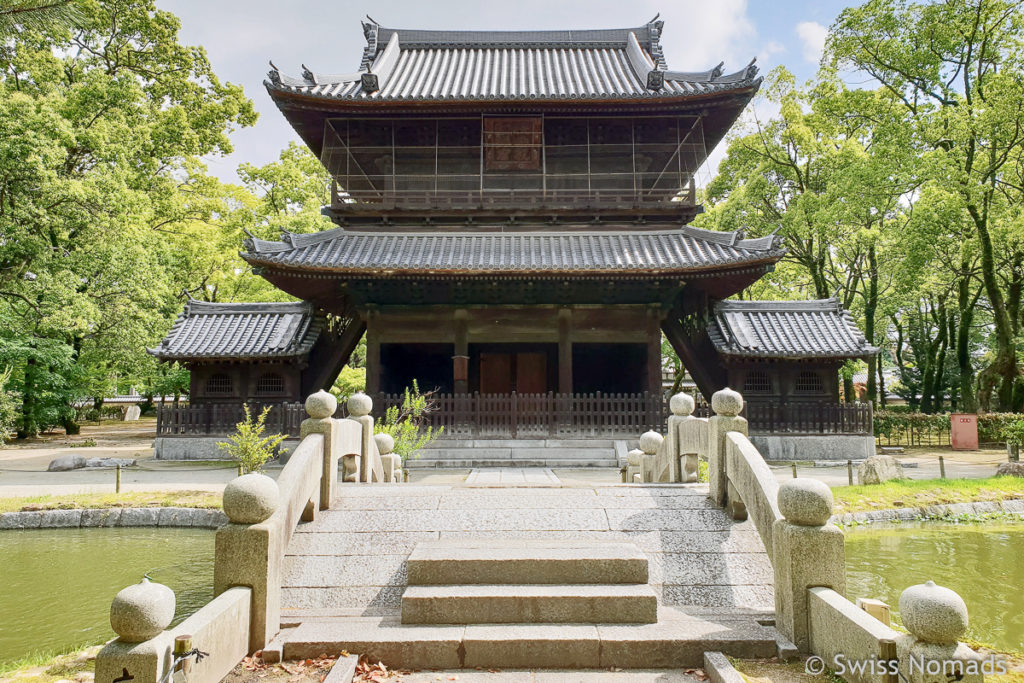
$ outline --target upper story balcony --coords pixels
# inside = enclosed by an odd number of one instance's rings
[[[440,118],[348,118],[327,120],[321,159],[334,180],[330,212],[337,218],[440,214],[447,216],[503,215],[557,218],[564,215],[618,219],[648,217],[687,220],[698,212],[693,177],[706,156],[701,116],[475,116]]]

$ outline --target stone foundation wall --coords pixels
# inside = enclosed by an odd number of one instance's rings
[[[855,460],[863,460],[875,454],[875,438],[868,435],[773,435],[755,434],[750,436],[750,440],[766,460],[771,461],[783,460],[787,461],[798,460],[834,460],[838,461]]]
[[[183,436],[166,436],[154,438],[154,454],[156,459],[163,460],[224,460],[229,459],[226,453],[218,448],[218,444],[225,441],[227,437],[223,436],[195,437]],[[282,441],[281,448],[291,453],[298,444],[300,440],[296,438],[290,438]]]

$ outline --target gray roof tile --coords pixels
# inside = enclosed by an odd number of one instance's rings
[[[368,43],[360,72],[346,75],[316,74],[305,68],[302,78],[283,75],[275,66],[265,84],[271,92],[289,93],[334,100],[392,101],[425,100],[494,100],[642,98],[674,98],[712,94],[756,86],[760,81],[753,63],[733,74],[722,75],[721,65],[703,72],[667,72],[659,41],[662,23],[654,20],[641,28],[573,31],[427,31],[384,28],[376,24],[363,24]],[[647,72],[638,74],[628,55],[629,36],[634,36],[645,59],[664,76],[663,87],[648,87]],[[366,88],[362,75],[386,68],[378,88]],[[390,42],[399,48],[397,61],[381,58]]]
[[[710,339],[718,352],[728,356],[804,358],[811,357],[844,358],[857,358],[876,354],[879,350],[868,343],[850,315],[835,298],[800,302],[780,301],[722,301],[716,304],[714,317],[708,327]]]
[[[151,354],[163,360],[187,360],[233,358],[289,358],[305,355],[310,351],[321,330],[321,322],[308,303],[278,303],[274,302],[248,303],[212,303],[190,300],[159,347],[148,350]]]
[[[378,275],[382,273],[407,271],[446,274],[501,272],[561,273],[566,272],[598,273],[640,271],[680,272],[749,263],[777,261],[784,254],[774,239],[744,240],[737,234],[687,228],[660,231],[504,233],[493,232],[429,233],[387,233],[349,232],[342,228],[309,234],[286,234],[283,241],[247,240],[243,258],[253,265],[264,264],[323,271]]]

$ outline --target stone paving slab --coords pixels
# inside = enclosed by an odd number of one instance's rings
[[[700,554],[678,553],[654,553],[649,556],[650,583],[696,585],[770,585],[773,580],[773,569],[765,554],[737,553],[706,553]]]
[[[389,555],[354,555],[342,557],[330,556],[298,556],[285,563],[282,575],[282,586],[290,588],[311,587],[355,586],[363,584],[367,577],[375,577],[381,585],[392,586],[405,586],[407,582],[407,554]]]
[[[315,532],[307,530],[303,533],[293,534],[288,550],[288,556],[319,555],[329,556],[370,555],[381,551],[381,535],[373,532]],[[387,539],[387,552],[408,555],[419,542],[439,540],[440,536],[437,531],[418,531],[410,532],[399,531],[389,533]]]
[[[603,510],[504,509],[487,511],[484,515],[481,510],[426,510],[362,511],[352,514],[340,514],[322,513],[320,521],[316,522],[319,531],[366,531],[377,532],[410,531],[541,530],[555,530],[567,527],[578,529],[607,530],[609,522]],[[382,536],[382,544],[387,541]]]
[[[322,512],[315,522],[300,524],[285,557],[282,607],[312,610],[345,608],[373,613],[399,608],[406,577],[406,559],[419,542],[455,541],[498,542],[506,540],[632,542],[649,558],[652,586],[663,604],[710,610],[772,611],[771,571],[762,543],[750,522],[735,523],[721,510],[708,508],[706,485],[591,485],[557,488],[482,488],[453,485],[381,484],[340,487],[334,509]]]
[[[537,485],[551,485],[556,486],[560,484],[559,480],[549,468],[482,468],[472,470],[465,482],[467,486],[514,485],[522,484]]]
[[[651,670],[635,671],[581,670],[576,671],[548,670],[503,669],[490,671],[456,670],[403,673],[401,679],[403,683],[432,683],[455,680],[461,683],[700,683],[701,679],[694,674],[687,674],[681,671]]]

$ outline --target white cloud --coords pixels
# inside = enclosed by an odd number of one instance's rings
[[[825,43],[828,33],[828,29],[824,26],[816,22],[807,21],[796,24],[796,31],[801,41],[803,50],[802,54],[805,60],[809,62],[815,63],[819,62],[824,49]]]
[[[757,56],[757,60],[763,70],[766,64],[772,62],[775,55],[786,51],[786,46],[776,40],[772,40],[763,46]]]

